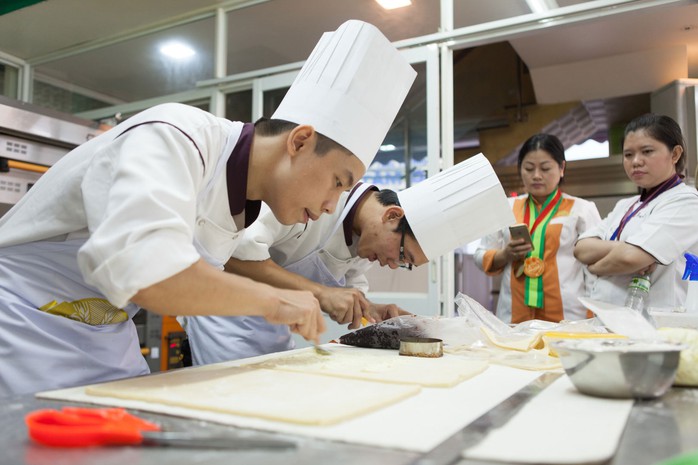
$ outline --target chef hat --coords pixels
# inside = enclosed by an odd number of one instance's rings
[[[288,91],[272,118],[311,125],[320,133],[340,144],[357,156],[367,168],[373,160],[408,92],[416,76],[416,72],[376,27],[358,20],[350,20],[341,25],[337,30],[323,35]]]
[[[477,239],[515,223],[515,219],[503,189],[490,163],[483,154],[478,154],[413,186],[398,193],[398,197],[414,235],[426,256],[432,259]]]

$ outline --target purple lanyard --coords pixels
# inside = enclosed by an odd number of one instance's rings
[[[624,228],[633,216],[657,197],[663,193],[680,184],[683,180],[676,174],[665,181],[656,188],[647,198],[643,200],[640,198],[629,207],[610,239],[611,240],[620,240],[620,236]],[[638,208],[634,209],[638,203],[642,203]]]

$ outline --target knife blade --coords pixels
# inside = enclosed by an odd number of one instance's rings
[[[228,437],[220,437],[196,436],[189,433],[178,432],[148,431],[142,431],[141,435],[143,439],[142,445],[151,446],[165,446],[181,448],[201,448],[224,449],[288,449],[297,447],[296,442],[279,439],[246,438]]]
[[[313,343],[313,347],[315,352],[320,355],[327,356],[332,355],[332,352],[322,347],[316,343]]]
[[[548,372],[543,374],[457,432],[430,451],[413,462],[414,465],[449,465],[456,461],[460,458],[463,451],[474,446],[482,440],[493,430],[504,426],[528,402],[564,373],[558,373]]]

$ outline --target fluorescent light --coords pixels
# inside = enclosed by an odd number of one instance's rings
[[[393,9],[399,8],[411,5],[411,0],[376,0],[376,2],[380,4],[383,8],[388,10]]]
[[[192,48],[185,44],[180,42],[170,42],[161,46],[159,50],[162,54],[171,58],[178,59],[182,59],[187,58],[193,56],[196,52]]]
[[[533,13],[539,13],[548,11],[553,8],[550,7],[553,6],[557,8],[556,2],[546,2],[546,0],[526,0],[527,4]]]
[[[385,152],[395,151],[396,150],[396,146],[392,144],[384,144],[386,145],[381,145],[379,149],[380,151]]]

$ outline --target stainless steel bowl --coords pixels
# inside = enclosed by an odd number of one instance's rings
[[[588,339],[590,340],[564,340],[551,343],[560,358],[565,371],[577,389],[582,393],[598,397],[650,399],[662,396],[671,386],[677,371],[680,353],[686,345],[660,341],[643,342],[620,339],[612,340]]]

